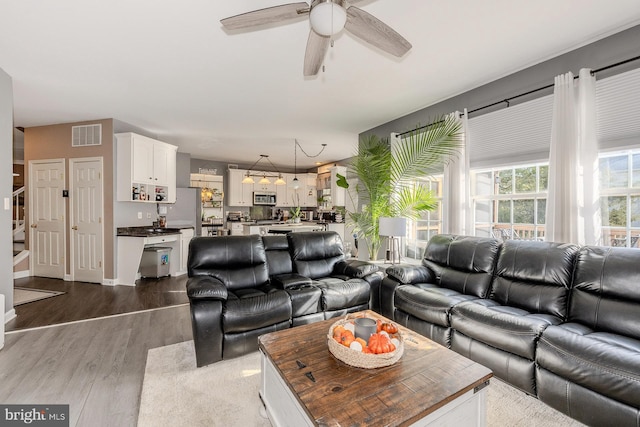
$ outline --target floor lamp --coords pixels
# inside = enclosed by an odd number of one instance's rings
[[[385,263],[389,263],[393,264],[400,263],[401,259],[400,244],[400,238],[406,236],[406,218],[394,217],[379,217],[379,235],[382,236],[387,237],[387,248],[385,260]]]

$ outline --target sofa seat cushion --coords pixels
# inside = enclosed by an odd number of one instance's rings
[[[446,327],[450,327],[449,311],[455,305],[462,302],[477,299],[475,296],[462,294],[454,290],[446,288],[442,288],[432,284],[422,283],[412,285],[405,285],[399,286],[396,290],[394,298],[395,308],[426,322]]]
[[[492,300],[480,299],[472,301],[463,302],[451,308],[451,327],[471,338],[497,348],[534,361],[536,342],[547,326],[561,324],[561,319],[547,314],[532,314],[525,310],[508,306],[503,306]]]
[[[543,333],[538,344],[536,361],[539,366],[557,375],[591,390],[640,409],[640,340],[611,333],[599,332],[577,323],[567,323],[561,325],[548,327]]]
[[[336,285],[341,284],[350,279],[348,278],[350,277],[343,276],[345,277],[328,276],[327,277],[323,277],[319,278],[313,280],[312,283],[318,284],[318,283],[330,285]]]
[[[292,311],[290,297],[284,290],[280,290],[267,285],[257,288],[251,288],[239,289],[229,293],[228,298],[223,311],[222,326],[224,333],[237,333],[257,329],[290,320]]]
[[[297,285],[287,287],[286,290],[290,297],[292,306],[292,317],[294,318],[317,313],[321,310],[321,305],[322,293],[321,289],[311,284],[299,284]]]
[[[316,282],[313,284],[322,290],[322,310],[327,311],[353,307],[369,303],[370,295],[370,285],[364,279],[349,279],[351,280],[337,282],[327,281]]]

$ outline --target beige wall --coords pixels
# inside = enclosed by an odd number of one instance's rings
[[[26,128],[24,138],[25,186],[26,190],[25,203],[27,225],[26,229],[28,234],[30,224],[28,214],[29,162],[33,160],[58,159],[65,158],[65,188],[69,189],[69,159],[75,158],[98,157],[103,157],[104,207],[104,247],[103,262],[105,279],[115,279],[114,257],[115,233],[113,218],[114,194],[114,150],[113,119],[106,119]],[[76,147],[71,147],[72,126],[102,123],[102,145],[98,146]],[[65,273],[70,274],[70,225],[68,221],[70,210],[69,199],[65,197],[67,225],[67,240]],[[28,245],[29,237],[27,234],[24,244]]]

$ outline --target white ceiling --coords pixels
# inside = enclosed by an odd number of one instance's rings
[[[197,158],[252,164],[260,154],[268,154],[275,165],[293,166],[294,137],[309,154],[315,154],[324,142],[329,145],[318,159],[307,159],[299,153],[297,166],[312,166],[315,160],[326,162],[350,157],[355,151],[358,133],[624,29],[640,22],[640,0],[365,0],[357,5],[389,25],[414,44],[412,50],[400,60],[371,47],[348,34],[339,34],[325,61],[326,70],[314,78],[303,78],[302,67],[309,25],[306,19],[257,31],[226,34],[218,20],[247,11],[283,4],[288,0],[56,0],[0,0],[0,67],[13,77],[15,125],[26,127],[111,117],[141,127]]]

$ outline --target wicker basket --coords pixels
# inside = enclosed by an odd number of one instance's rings
[[[397,334],[396,338],[398,339],[399,344],[393,352],[378,354],[363,353],[358,351],[353,350],[337,342],[333,337],[333,331],[336,326],[347,324],[350,320],[341,320],[334,323],[330,328],[327,337],[329,351],[339,360],[351,366],[368,369],[389,366],[397,362],[402,357],[404,350],[403,338],[401,334]]]

